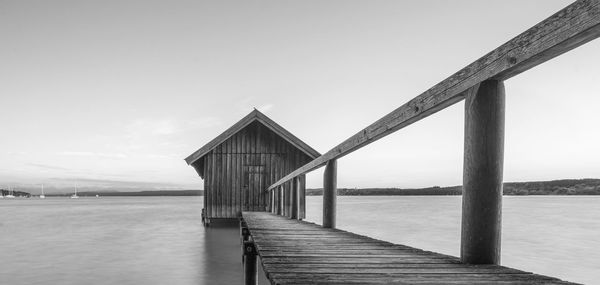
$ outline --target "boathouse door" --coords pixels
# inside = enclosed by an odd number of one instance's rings
[[[261,208],[264,186],[264,165],[252,165],[250,166],[246,166],[246,172],[243,191],[244,196],[243,203],[243,211],[257,211],[264,210],[259,208]]]

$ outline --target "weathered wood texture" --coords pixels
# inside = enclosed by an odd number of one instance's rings
[[[461,259],[464,263],[477,264],[500,264],[502,190],[503,174],[505,95],[503,82],[495,80],[488,80],[481,83],[478,92],[466,98],[465,105],[464,159],[461,236]]]
[[[272,284],[573,284],[553,278],[496,265],[475,265],[461,264],[458,258],[387,242],[336,229],[327,229],[311,223],[289,219],[269,213],[251,212],[244,212],[243,216],[258,252],[264,271]]]
[[[299,217],[299,193],[300,181],[299,177],[296,177],[292,179],[292,187],[291,191],[292,195],[291,200],[291,218],[294,219],[298,219]]]
[[[273,183],[286,174],[308,162],[311,158],[293,145],[259,122],[255,121],[231,136],[226,140],[195,162],[203,164],[202,170],[204,175],[204,207],[208,218],[234,218],[239,217],[242,211],[265,211],[269,202],[269,197],[266,192],[267,186]]]
[[[323,187],[323,204],[322,219],[324,228],[336,228],[336,220],[337,188],[337,160],[331,160],[327,162],[326,167],[324,172]]]
[[[247,242],[243,242],[243,251],[244,257],[243,255],[244,278],[244,285],[254,285],[258,284],[257,255],[256,249],[253,242],[249,242],[245,241]]]
[[[533,67],[592,40],[600,36],[600,0],[581,0],[575,2],[467,66],[431,88],[393,111],[357,133],[321,156],[289,174],[270,186],[269,190],[287,181],[296,176],[306,173],[322,166],[329,160],[340,158],[415,122],[450,106],[464,99],[467,94],[477,91],[479,83],[487,79],[504,80],[527,70]]]
[[[278,203],[277,214],[279,215],[283,215],[283,187],[284,186],[280,185],[277,191],[277,200],[278,198],[277,205]]]

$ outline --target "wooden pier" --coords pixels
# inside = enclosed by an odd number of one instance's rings
[[[272,284],[573,284],[554,278],[496,265],[475,265],[461,263],[459,258],[387,242],[337,229],[324,228],[316,224],[286,218],[274,214],[261,212],[243,212],[243,222],[244,248],[250,248],[245,256],[246,262],[251,268],[246,267],[246,280],[251,284],[256,278],[257,254],[268,279]]]
[[[236,206],[225,218],[241,214],[246,225],[242,228],[244,263],[247,284],[256,284],[257,255],[272,284],[369,283],[428,284],[565,284],[560,280],[500,266],[501,246],[502,194],[504,147],[505,97],[504,81],[599,37],[600,33],[600,0],[578,0],[478,59],[369,125],[320,156],[281,128],[271,127],[286,143],[275,144],[275,148],[263,147],[264,141],[257,139],[255,145],[265,149],[269,156],[293,161],[268,174],[247,169],[263,169],[269,164],[253,146],[249,154],[262,158],[251,160],[244,149],[230,152],[240,156],[238,163],[248,181],[267,181],[272,184],[265,190],[263,182],[255,183],[256,187],[238,187],[241,181],[233,180],[236,196],[248,197],[248,189],[252,189],[253,208]],[[465,99],[465,117],[462,207],[461,236],[460,258],[452,257],[377,240],[336,229],[337,164],[339,159],[448,107]],[[305,174],[325,165],[323,181],[323,226],[303,222]],[[228,204],[229,178],[238,176],[227,174],[215,184],[208,178],[204,181],[214,193],[226,193],[205,200],[206,207],[222,212],[216,205]],[[223,154],[210,143],[186,159],[202,176],[210,164],[198,162],[209,152],[217,157]],[[222,159],[222,167],[210,172],[219,176],[229,172],[229,159]],[[227,131],[214,141],[220,144],[232,135]],[[304,159],[292,159],[296,148],[305,154]],[[288,145],[294,152],[283,151],[276,145]],[[398,167],[411,167],[408,162],[401,162]],[[249,210],[266,212],[244,212]],[[213,218],[222,217],[214,213]]]

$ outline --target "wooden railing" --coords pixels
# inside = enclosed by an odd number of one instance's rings
[[[268,187],[270,202],[269,210],[278,214],[284,213],[283,188],[284,183],[291,183],[290,192],[287,196],[291,196],[291,218],[298,218],[299,176],[326,165],[324,177],[323,227],[335,227],[336,173],[337,159],[465,99],[465,145],[463,177],[463,205],[461,243],[461,260],[466,263],[498,264],[500,256],[500,230],[504,134],[504,90],[503,81],[588,42],[600,36],[600,0],[581,0],[575,2],[482,57],[360,131],[319,157],[292,172]]]

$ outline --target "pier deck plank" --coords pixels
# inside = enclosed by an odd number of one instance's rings
[[[336,229],[327,229],[312,223],[295,220],[265,212],[243,212],[243,218],[247,225],[258,252],[265,273],[272,284],[574,284],[550,277],[496,265],[474,265],[462,264],[458,258],[451,256],[387,242],[349,232]]]

